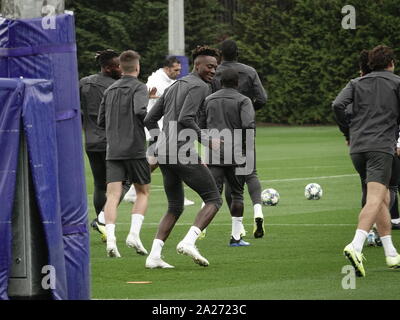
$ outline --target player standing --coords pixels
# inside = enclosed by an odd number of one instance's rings
[[[117,216],[117,209],[122,192],[122,182],[127,179],[134,184],[137,195],[137,199],[132,209],[130,232],[126,240],[126,244],[140,254],[148,254],[142,244],[139,235],[148,204],[150,176],[150,168],[146,158],[146,142],[143,121],[147,113],[148,93],[146,86],[137,79],[140,72],[139,54],[131,49],[122,53],[120,57],[120,64],[123,74],[122,78],[109,87],[105,92],[100,108],[98,122],[100,126],[105,127],[107,140],[107,201],[104,209],[107,235],[107,253],[109,257],[120,257],[116,244],[115,229],[115,224]]]

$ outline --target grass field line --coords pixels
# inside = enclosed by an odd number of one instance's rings
[[[355,226],[355,224],[334,224],[336,223],[328,224],[306,224],[308,223],[303,224],[299,223],[300,224],[293,223],[295,224],[286,223],[288,224],[274,223],[266,223],[267,226],[284,226],[305,227],[338,227],[336,226],[342,227]],[[211,223],[210,226],[230,226],[233,224],[229,223]],[[160,222],[144,222],[143,225],[154,226],[158,226]],[[189,226],[193,225],[193,223],[176,223],[177,226]],[[115,224],[120,225],[129,225],[132,223],[128,222],[118,222]],[[247,226],[251,226],[252,228],[253,224],[251,223],[245,223],[242,225]]]
[[[294,178],[284,179],[277,179],[265,180],[261,180],[259,181],[263,183],[270,182],[284,182],[297,181],[308,180],[315,179],[313,180],[326,179],[334,179],[352,177],[358,176],[358,174],[346,174],[344,175],[325,176],[311,177]],[[151,185],[151,188],[155,188],[157,189],[152,189],[150,190],[156,192],[159,191],[164,191],[163,186],[159,185]],[[189,189],[189,187],[185,186],[184,189]]]
[[[303,180],[320,179],[334,179],[341,178],[354,177],[359,175],[357,174],[347,174],[343,175],[326,176],[310,177],[295,178],[285,179],[280,179],[264,180],[260,180],[260,182],[280,182],[299,181]]]

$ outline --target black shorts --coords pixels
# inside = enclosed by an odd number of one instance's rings
[[[183,181],[200,196],[205,203],[213,203],[219,209],[222,204],[222,200],[214,179],[209,169],[202,164],[160,164],[159,166],[163,176],[164,189],[168,199],[168,211],[179,216],[183,212],[184,200],[184,192]]]
[[[151,183],[151,175],[149,163],[148,164],[147,159],[131,159],[129,160],[106,160],[107,172],[107,183],[123,181],[127,180],[132,183],[143,185]]]
[[[224,182],[225,181],[228,183],[231,191],[232,200],[243,202],[243,193],[245,181],[246,176],[240,175],[235,175],[236,166],[214,166],[210,165],[208,166],[215,180],[218,189],[221,195],[223,190]]]
[[[362,181],[366,184],[370,182],[377,182],[389,187],[390,182],[392,173],[392,168],[394,156],[390,154],[382,152],[365,152],[363,153],[357,153],[351,154],[352,161],[355,168],[359,174]]]

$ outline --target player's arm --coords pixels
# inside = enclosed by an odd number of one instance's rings
[[[144,124],[149,131],[150,134],[153,139],[160,134],[160,129],[158,125],[158,121],[163,117],[164,113],[164,96],[168,89],[164,92],[164,93],[157,101],[153,107],[147,114],[144,120]]]
[[[242,104],[241,102],[240,114],[242,126],[242,129],[255,129],[256,126],[255,121],[255,112],[250,99],[246,97],[246,99],[243,99]]]
[[[255,110],[258,110],[265,106],[267,102],[268,97],[266,92],[256,71],[253,80],[253,105]]]
[[[353,96],[354,88],[351,80],[342,90],[333,102],[332,105],[335,120],[339,128],[344,135],[347,141],[349,141],[349,129],[348,116],[346,112],[346,108],[350,106],[353,102]]]
[[[105,129],[105,108],[106,94],[104,94],[102,100],[100,104],[98,117],[97,119],[97,123],[99,127]]]
[[[144,121],[145,118],[147,114],[147,107],[149,99],[148,93],[146,85],[142,84],[141,84],[136,91],[133,97],[133,101],[134,111],[135,116],[139,118],[140,120]]]

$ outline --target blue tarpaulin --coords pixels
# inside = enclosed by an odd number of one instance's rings
[[[60,284],[52,291],[54,299],[90,299],[89,238],[87,223],[87,207],[82,145],[77,66],[74,21],[74,17],[69,15],[54,16],[51,24],[40,18],[21,20],[0,19],[0,77],[5,78],[44,79],[51,80],[53,88],[53,111],[42,118],[37,108],[28,107],[35,104],[36,97],[29,100],[31,96],[24,96],[24,109],[23,120],[38,123],[42,121],[50,121],[48,117],[53,114],[55,146],[48,149],[48,141],[40,141],[43,133],[50,134],[51,130],[43,132],[44,128],[24,127],[27,138],[31,169],[34,162],[41,169],[32,173],[35,191],[49,249],[49,258],[55,265],[59,262],[65,267],[65,279],[60,266],[60,279],[55,275]],[[1,125],[0,130],[8,130],[9,118],[18,119],[19,109],[10,102],[8,108],[13,114],[6,114],[3,107],[3,96],[9,98],[14,93],[1,93],[0,105]],[[0,232],[0,263],[4,257],[7,263],[10,254],[8,245],[10,241],[9,234]],[[0,231],[10,229],[9,215],[0,213]],[[0,264],[0,293],[5,290],[4,263]],[[54,204],[48,198],[41,207],[40,201],[47,197],[50,189],[58,193]],[[3,185],[11,194],[15,186],[15,182],[0,185],[1,195],[3,196]],[[40,166],[43,159],[56,160],[55,165],[48,168]],[[52,219],[55,219],[59,209],[60,226],[55,223],[52,227]],[[63,250],[52,243],[60,240],[63,242]],[[62,235],[60,239],[51,238],[58,232]],[[0,150],[3,150],[3,140],[0,135]],[[0,183],[7,178],[3,173],[0,177]],[[0,209],[4,206],[3,198],[0,198]],[[10,163],[15,160],[15,155],[10,155]],[[8,180],[16,178],[9,174]],[[13,206],[11,201],[5,206]],[[10,167],[18,165],[15,161]],[[2,122],[7,122],[4,128]],[[26,87],[23,92],[28,93]]]

